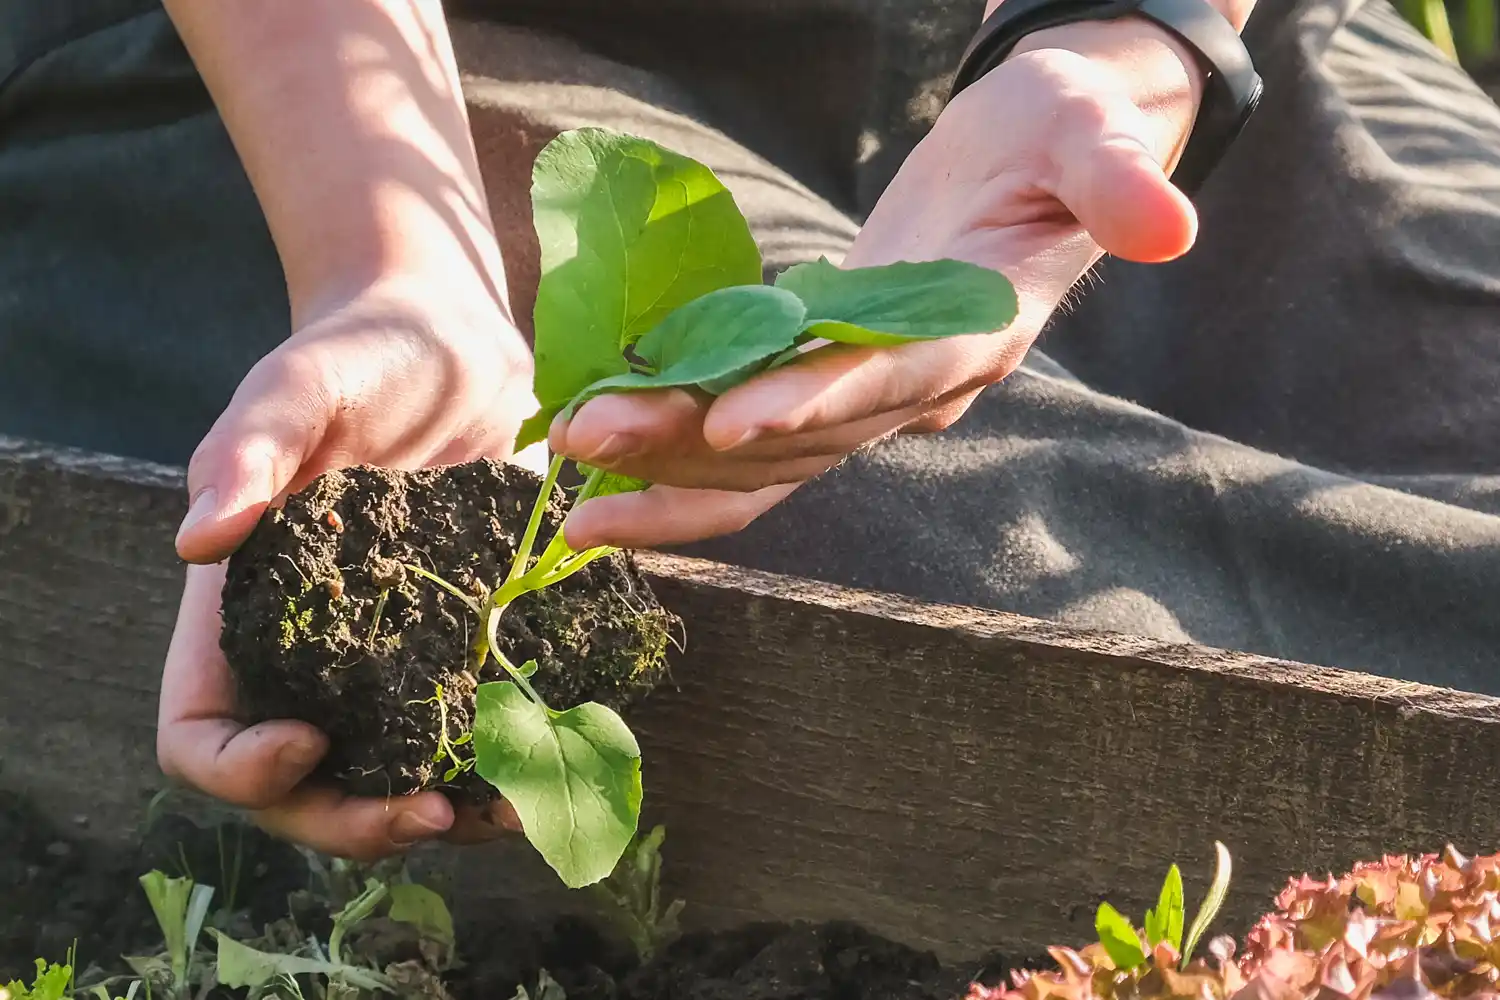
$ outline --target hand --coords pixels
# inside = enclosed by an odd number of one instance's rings
[[[370,860],[434,836],[464,842],[493,837],[503,828],[519,829],[514,813],[502,805],[487,815],[456,815],[449,801],[436,791],[393,800],[352,798],[303,782],[327,750],[327,738],[313,726],[297,721],[268,721],[247,728],[236,722],[232,676],[219,648],[219,606],[227,556],[243,541],[268,505],[326,470],[361,463],[406,468],[509,455],[520,422],[536,406],[530,395],[530,357],[523,340],[487,290],[466,294],[451,280],[441,285],[440,308],[430,290],[387,284],[312,313],[301,329],[253,368],[195,453],[187,470],[191,507],[178,535],[178,551],[191,565],[163,675],[157,751],[164,773],[247,811],[269,832],[331,854]]]
[[[1170,260],[1189,250],[1196,234],[1193,205],[1168,179],[1164,166],[1175,161],[1193,113],[1198,84],[1163,32],[1143,22],[1123,21],[1056,28],[1029,37],[1028,46],[957,97],[902,167],[860,232],[845,267],[954,257],[998,270],[1015,283],[1021,304],[1017,320],[1007,331],[881,350],[829,345],[712,400],[682,390],[600,396],[552,427],[549,440],[556,452],[659,484],[644,492],[595,499],[570,516],[566,537],[575,549],[608,543],[632,548],[677,544],[738,530],[811,478],[835,466],[853,451],[894,433],[938,432],[956,422],[979,392],[1013,372],[1064,295],[1104,251],[1143,263]]]

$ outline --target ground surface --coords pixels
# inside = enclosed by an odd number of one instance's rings
[[[999,956],[960,967],[942,967],[934,957],[875,936],[852,924],[747,925],[727,932],[682,936],[644,968],[606,926],[568,919],[539,929],[496,920],[493,924],[457,928],[460,967],[443,976],[454,1000],[513,1000],[518,985],[534,986],[543,968],[566,990],[566,1000],[955,1000],[973,977],[993,980],[1006,965]],[[76,943],[78,968],[125,972],[120,955],[148,953],[160,948],[160,936],[136,879],[154,866],[176,876],[186,867],[205,883],[225,883],[220,844],[232,846],[241,858],[235,925],[255,928],[288,915],[288,898],[310,885],[309,868],[297,851],[242,826],[203,828],[171,814],[153,822],[134,851],[110,855],[86,846],[81,827],[57,829],[15,796],[0,796],[0,915],[0,984],[28,973],[36,956],[61,961]],[[322,934],[316,916],[303,924]]]

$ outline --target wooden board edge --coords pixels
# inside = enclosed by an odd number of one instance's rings
[[[1350,668],[1310,664],[1244,652],[1099,630],[1086,630],[1005,612],[962,605],[937,604],[884,593],[848,588],[812,579],[773,574],[690,557],[652,552],[637,552],[634,557],[647,578],[739,592],[761,598],[812,605],[835,612],[862,615],[969,634],[983,638],[1004,638],[1020,644],[1089,653],[1126,664],[1219,674],[1236,683],[1292,686],[1335,699],[1392,705],[1405,713],[1420,713],[1485,722],[1500,722],[1500,698],[1387,677]]]

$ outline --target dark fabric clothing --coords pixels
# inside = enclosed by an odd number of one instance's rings
[[[1201,197],[1202,239],[1186,260],[1148,268],[1108,260],[1018,373],[982,396],[961,424],[941,435],[898,439],[851,459],[740,534],[691,547],[692,552],[770,570],[1174,640],[1191,640],[1500,694],[1500,252],[1500,110],[1377,0],[1262,0],[1246,36],[1269,85],[1267,104]],[[181,464],[250,365],[287,334],[285,290],[264,226],[222,127],[162,13],[147,3],[12,4],[0,10],[0,431]],[[558,130],[591,122],[644,134],[708,162],[734,190],[774,268],[846,249],[861,216],[928,122],[982,4],[885,0],[534,0],[468,0],[461,12],[528,22],[456,29],[488,182],[512,277],[527,274],[529,159]],[[77,15],[69,32],[53,16],[65,5]]]

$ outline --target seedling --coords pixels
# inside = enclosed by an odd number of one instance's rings
[[[218,981],[226,986],[250,989],[252,997],[260,996],[278,987],[302,995],[297,976],[323,976],[327,981],[326,996],[330,998],[352,998],[360,995],[359,991],[393,992],[392,984],[387,977],[375,971],[350,962],[344,954],[343,943],[350,930],[371,916],[388,895],[388,887],[377,879],[369,879],[363,892],[335,914],[325,957],[262,951],[215,932],[218,942],[216,969]]]
[[[163,956],[136,957],[126,960],[144,981],[163,983],[171,1000],[186,1000],[194,995],[193,984],[199,979],[197,965],[197,944],[207,918],[214,893],[213,887],[196,883],[190,878],[170,878],[160,871],[152,871],[139,879],[162,933],[166,948]],[[199,995],[207,994],[206,987]]]
[[[0,987],[0,1000],[65,1000],[72,994],[73,970],[71,963],[61,965],[49,963],[41,958],[35,961],[35,976],[30,987],[18,980]]]
[[[543,440],[552,421],[601,394],[678,387],[715,397],[826,342],[883,347],[921,340],[1001,331],[1013,321],[1017,306],[1015,291],[1004,275],[954,259],[841,270],[825,259],[791,268],[768,287],[756,242],[729,192],[706,166],[643,139],[593,127],[563,133],[543,150],[535,163],[532,195],[543,268],[535,310],[535,393],[542,406],[522,427],[518,448]],[[508,679],[478,685],[473,730],[474,770],[512,804],[531,843],[570,888],[591,885],[611,874],[636,833],[642,796],[640,751],[634,735],[614,711],[592,701],[561,711],[547,705],[528,680],[536,665],[511,663],[498,644],[499,622],[516,599],[558,584],[616,549],[604,546],[575,552],[560,529],[534,556],[542,523],[565,463],[557,456],[550,464],[508,574],[479,598],[412,564],[405,568],[460,598],[480,624],[471,667],[475,677],[492,657]],[[583,484],[572,500],[572,510],[600,496],[646,489],[650,483],[580,466]],[[458,766],[452,743],[437,752]]]
[[[666,836],[666,827],[658,825],[647,835],[636,838],[612,874],[596,887],[599,895],[608,905],[618,926],[630,941],[643,965],[648,962],[679,933],[678,918],[684,906],[683,900],[675,900],[663,909],[660,896],[661,848]]]
[[[1147,912],[1143,929],[1139,931],[1108,902],[1100,904],[1096,916],[1096,931],[1101,945],[1118,971],[1130,971],[1146,965],[1162,944],[1168,945],[1180,966],[1187,966],[1197,944],[1222,907],[1231,875],[1231,859],[1226,846],[1215,841],[1217,856],[1215,875],[1185,940],[1183,936],[1185,910],[1182,878],[1177,865],[1172,865],[1161,889],[1156,907]]]

